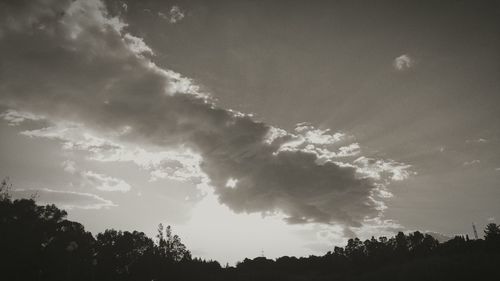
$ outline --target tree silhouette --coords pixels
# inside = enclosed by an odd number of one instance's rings
[[[7,177],[0,182],[0,201],[6,201],[11,199],[10,192],[12,185],[9,181],[9,178]]]
[[[486,240],[496,240],[500,239],[500,226],[494,223],[489,223],[486,227],[484,231]]]
[[[160,223],[158,227],[157,240],[158,238],[158,250],[161,256],[165,257],[170,260],[176,261],[189,260],[191,259],[191,253],[187,250],[186,246],[182,243],[180,237],[177,235],[173,235],[171,226],[169,225],[164,229],[163,225]]]
[[[485,239],[472,240],[459,236],[441,244],[431,236],[417,231],[407,234],[400,232],[393,237],[376,237],[362,241],[358,238],[349,239],[345,247],[336,246],[333,250],[322,256],[296,257],[282,257],[274,260],[263,257],[245,259],[234,267],[228,266],[222,268],[218,262],[191,258],[191,254],[178,235],[173,234],[171,226],[159,225],[155,241],[141,232],[108,229],[94,237],[80,223],[66,220],[67,213],[53,205],[40,206],[32,199],[13,200],[9,194],[10,184],[5,179],[0,186],[0,280],[17,281],[29,280],[64,281],[121,281],[212,280],[224,281],[277,280],[311,281],[342,280],[480,280],[497,276],[500,262],[500,229],[494,222],[487,225],[485,230]]]

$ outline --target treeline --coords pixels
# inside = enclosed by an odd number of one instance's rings
[[[198,280],[202,279],[213,280],[221,268],[218,262],[193,259],[189,251],[178,236],[173,234],[170,226],[164,227],[160,224],[156,239],[149,238],[143,232],[107,230],[94,236],[83,228],[83,224],[65,219],[67,213],[54,205],[40,206],[32,199],[12,200],[8,192],[9,186],[4,180],[0,187],[0,280],[11,281],[19,280],[76,281],[108,280],[112,281],[127,280]]]
[[[478,280],[488,277],[498,281],[500,261],[500,227],[492,223],[485,228],[485,239],[474,240],[459,236],[442,244],[431,236],[417,231],[406,235],[401,232],[392,238],[380,237],[362,241],[358,238],[350,239],[345,247],[337,247],[323,256],[295,257],[281,257],[273,260],[262,257],[244,260],[233,267],[221,267],[218,262],[194,258],[178,236],[173,234],[170,226],[164,227],[160,224],[156,238],[152,239],[141,232],[106,230],[95,237],[84,229],[83,225],[66,219],[66,212],[53,205],[40,206],[32,199],[12,200],[9,195],[7,182],[3,182],[0,188],[0,280],[48,280],[52,281],[65,280],[149,280],[239,280],[243,281],[250,280]]]

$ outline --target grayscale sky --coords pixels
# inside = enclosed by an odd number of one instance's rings
[[[444,235],[471,234],[473,221],[479,228],[500,218],[500,1],[213,1],[24,0],[18,1],[0,0],[0,177],[10,176],[15,197],[28,197],[35,193],[40,203],[55,203],[95,234],[107,228],[144,231],[153,237],[158,223],[170,224],[195,256],[233,263],[246,257],[269,256],[322,254],[352,237],[391,235],[398,231],[422,230]]]

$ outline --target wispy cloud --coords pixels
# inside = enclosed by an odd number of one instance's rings
[[[42,116],[33,114],[33,113],[21,111],[18,111],[11,109],[8,110],[0,114],[0,118],[3,118],[9,125],[10,126],[17,126],[24,122],[28,120],[35,121],[42,120],[45,118]]]
[[[132,188],[128,183],[121,179],[112,177],[104,174],[91,171],[83,171],[79,169],[74,161],[70,160],[65,160],[62,164],[64,171],[66,172],[80,177],[80,185],[89,187],[94,188],[98,190],[105,191],[114,191],[127,192]]]
[[[476,159],[475,160],[467,161],[463,163],[464,166],[468,166],[475,165],[479,164],[481,161]]]
[[[471,144],[471,143],[474,144],[474,143],[479,144],[487,143],[488,141],[488,140],[483,138],[479,138],[477,139],[470,139],[466,140],[466,143]]]
[[[87,171],[82,173],[82,175],[89,185],[94,187],[99,190],[104,191],[115,191],[126,192],[130,190],[131,186],[123,180],[102,174],[91,171]]]
[[[102,162],[130,162],[149,172],[151,181],[155,181],[161,179],[169,179],[183,181],[188,181],[193,180],[197,183],[204,176],[200,168],[201,158],[199,155],[186,148],[180,147],[159,151],[156,149],[148,150],[147,146],[138,147],[119,143],[115,141],[111,141],[109,137],[124,136],[130,132],[129,128],[125,127],[118,131],[101,137],[96,136],[95,132],[89,131],[84,125],[80,124],[64,122],[60,122],[40,129],[28,130],[21,132],[21,134],[31,137],[50,139],[60,141],[64,150],[84,152],[87,156],[87,160]],[[74,161],[66,160],[62,164],[64,170],[73,174],[86,172],[78,170]]]
[[[14,196],[20,198],[28,198],[35,196],[38,203],[43,204],[54,204],[65,209],[98,209],[114,207],[118,206],[111,201],[94,194],[63,190],[57,190],[46,188],[20,188],[13,190]]]

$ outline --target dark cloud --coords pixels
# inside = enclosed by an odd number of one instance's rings
[[[103,133],[120,132],[127,128],[126,133],[115,134],[115,138],[125,142],[171,148],[182,146],[190,148],[202,156],[201,168],[208,176],[221,202],[237,212],[282,212],[290,223],[320,222],[325,223],[337,222],[352,226],[359,226],[365,218],[378,216],[379,210],[371,195],[377,187],[368,180],[358,177],[353,166],[342,166],[329,162],[318,164],[318,155],[300,150],[276,151],[292,137],[288,133],[270,142],[266,139],[272,127],[243,114],[219,108],[208,98],[201,94],[191,81],[174,72],[158,68],[148,58],[151,54],[140,39],[125,32],[121,21],[108,15],[103,4],[97,1],[3,1],[0,46],[2,57],[0,65],[0,102],[10,107],[44,115],[55,122],[81,122],[90,130]],[[237,180],[233,187],[225,186],[229,179]]]

